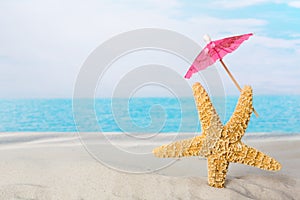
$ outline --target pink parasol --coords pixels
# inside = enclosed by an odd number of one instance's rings
[[[216,62],[218,59],[221,63],[224,68],[240,92],[241,88],[223,61],[223,57],[229,53],[233,52],[235,50],[246,40],[251,36],[254,34],[250,33],[248,34],[247,34],[236,36],[226,38],[214,41],[211,41],[210,37],[207,35],[204,36],[204,39],[209,42],[196,58],[187,72],[185,76],[185,78],[189,79],[193,74],[201,70],[205,69]],[[258,116],[257,112],[254,110],[255,115]]]

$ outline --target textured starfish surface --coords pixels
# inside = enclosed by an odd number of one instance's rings
[[[202,134],[194,137],[158,147],[153,150],[154,155],[161,158],[175,158],[193,156],[202,156],[207,158],[208,162],[208,184],[213,187],[223,188],[224,187],[227,170],[230,162],[239,163],[257,167],[265,170],[276,171],[281,169],[281,165],[273,158],[243,143],[241,139],[244,134],[253,111],[252,100],[252,90],[250,86],[245,86],[242,91],[234,112],[230,119],[225,126],[223,126],[215,109],[212,104],[208,95],[203,87],[198,83],[193,84],[193,91],[196,104],[198,111],[202,129]]]

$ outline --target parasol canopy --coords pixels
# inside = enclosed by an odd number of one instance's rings
[[[225,55],[232,52],[238,48],[241,44],[251,36],[254,34],[250,33],[248,34],[247,34],[236,36],[226,38],[214,41],[210,41],[205,47],[199,54],[194,61],[185,76],[185,78],[189,79],[195,73],[201,70],[205,69],[216,62],[218,60],[222,60]],[[207,36],[206,35],[206,40],[210,40],[211,39]]]
[[[250,34],[245,34],[237,36],[229,37],[223,39],[212,41],[208,35],[205,35],[204,38],[207,42],[209,42],[196,58],[190,67],[185,76],[185,78],[189,79],[195,73],[201,70],[203,70],[213,64],[218,60],[219,60],[226,71],[236,86],[239,90],[241,92],[242,90],[238,83],[229,70],[223,61],[223,57],[237,49],[243,42],[253,35],[252,33],[248,33]],[[255,115],[258,116],[258,114],[255,110],[254,108],[253,108]]]

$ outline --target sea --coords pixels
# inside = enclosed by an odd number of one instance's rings
[[[112,99],[98,99],[82,100],[83,103],[77,104],[71,99],[4,99],[0,100],[0,132],[75,132],[79,131],[90,132],[129,132],[148,133],[159,132],[163,133],[186,132],[194,132],[201,131],[201,127],[199,120],[195,103],[193,98],[154,98],[150,98]],[[253,102],[255,110],[259,113],[259,118],[252,114],[247,131],[248,133],[281,135],[300,134],[300,96],[255,96]],[[225,124],[231,116],[237,103],[238,97],[232,96],[221,98],[213,98],[213,102],[222,121]],[[86,105],[84,102],[93,103],[92,107]]]

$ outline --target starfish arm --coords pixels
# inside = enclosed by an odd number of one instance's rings
[[[236,148],[232,151],[228,157],[228,161],[238,163],[244,164],[262,169],[267,170],[273,171],[277,171],[281,169],[281,164],[278,162],[273,158],[263,153],[252,147],[250,147],[244,144],[240,144],[240,147]]]
[[[201,85],[200,83],[195,83],[193,86],[193,92],[197,109],[198,109],[198,113],[201,124],[203,134],[206,136],[201,149],[201,154],[207,156],[212,153],[210,152],[213,150],[214,146],[221,136],[221,131],[222,133],[223,126],[219,117],[208,95],[205,90]]]
[[[225,156],[221,156],[213,154],[209,156],[208,157],[208,184],[213,187],[222,188],[224,187],[225,181],[226,176],[229,164],[230,163],[226,160]]]
[[[200,150],[202,145],[204,136],[202,134],[201,136],[197,136],[190,139],[187,139],[171,143],[172,144],[165,145],[158,147],[153,150],[153,154],[157,157],[164,158],[176,157],[174,158],[193,156],[201,156],[200,154]]]
[[[232,116],[225,126],[224,125],[224,130],[222,135],[225,137],[229,137],[229,141],[232,143],[236,142],[241,139],[241,138],[244,134],[250,120],[250,117],[253,110],[252,101],[252,90],[250,86],[245,86],[242,91],[240,96],[236,107],[234,112]]]

